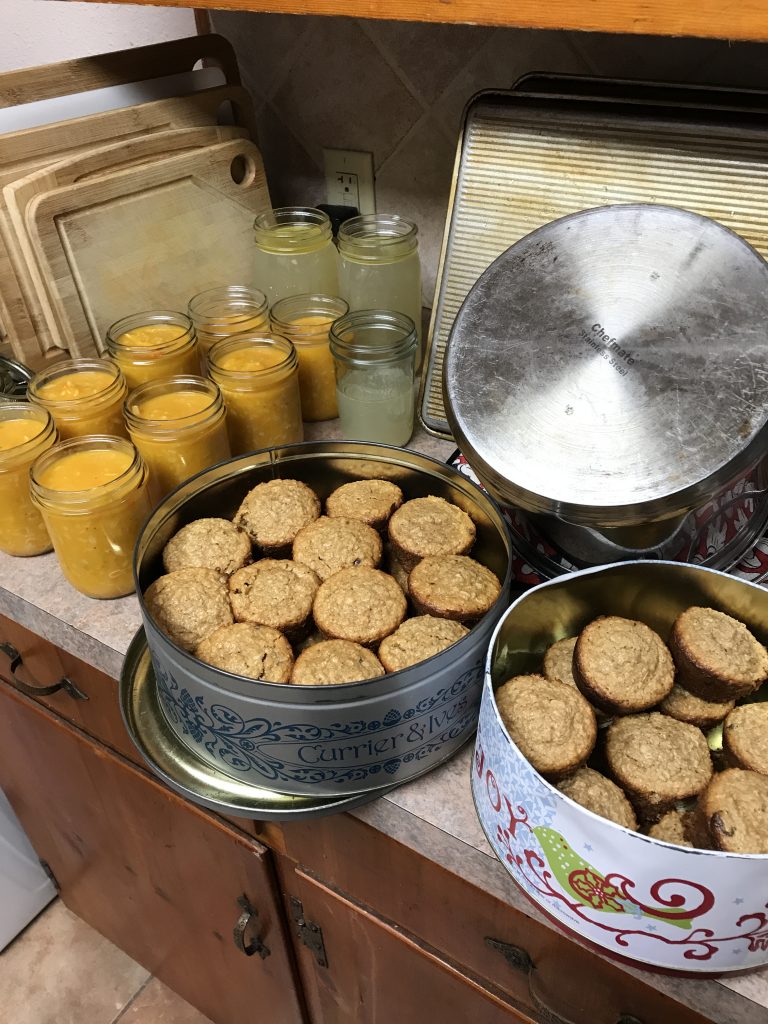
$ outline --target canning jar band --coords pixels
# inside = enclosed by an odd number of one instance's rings
[[[90,435],[61,442],[39,456],[32,466],[30,472],[30,479],[32,498],[40,507],[62,514],[87,514],[96,506],[105,506],[122,499],[142,485],[147,476],[145,464],[140,454],[133,444],[125,439],[106,435]],[[80,490],[70,491],[46,487],[39,478],[43,472],[62,457],[75,451],[85,451],[105,451],[123,450],[132,455],[132,461],[120,475],[104,484]]]
[[[160,438],[174,437],[183,432],[206,429],[225,416],[224,401],[218,386],[212,379],[194,375],[179,375],[145,383],[134,389],[127,397],[124,407],[125,420],[130,431]],[[163,419],[147,417],[136,411],[134,407],[151,398],[173,394],[180,391],[193,391],[206,394],[210,400],[209,404],[200,410],[185,416],[172,419]]]
[[[256,246],[268,253],[279,254],[306,253],[317,251],[332,241],[332,227],[328,215],[318,209],[307,207],[282,207],[257,215],[253,223]]]
[[[276,333],[289,339],[297,346],[327,341],[330,326],[350,311],[347,301],[337,297],[315,294],[303,294],[284,298],[274,303],[270,312],[271,323]],[[323,321],[309,324],[296,323],[298,319],[303,317],[323,317]]]
[[[347,314],[332,325],[330,333],[330,345],[333,356],[350,365],[380,364],[399,361],[417,349],[418,341],[415,326],[411,318],[404,314],[387,310],[362,310]],[[364,332],[380,333],[381,339],[373,342],[362,342],[359,335]]]
[[[240,322],[248,322],[262,318],[267,322],[269,314],[268,301],[263,292],[239,284],[208,289],[193,296],[188,305],[188,315],[198,329],[208,334],[220,332],[222,336],[232,332],[232,328]]]
[[[58,437],[55,424],[49,412],[41,406],[33,405],[25,401],[16,400],[0,403],[0,423],[8,420],[21,419],[34,420],[43,424],[41,431],[27,441],[8,449],[0,449],[0,472],[10,471],[37,457],[36,452],[41,453],[55,443]]]
[[[341,224],[338,234],[338,246],[341,255],[356,262],[373,263],[397,261],[416,251],[418,247],[418,229],[415,223],[397,215],[371,214],[352,218]]]
[[[132,314],[113,323],[108,330],[106,340],[108,351],[113,355],[128,355],[134,363],[150,362],[160,357],[188,350],[196,345],[196,333],[192,321],[186,314],[174,311],[160,310]],[[164,325],[177,326],[180,334],[151,346],[134,346],[122,343],[121,338],[130,331],[143,327],[164,326]]]
[[[111,358],[76,358],[62,361],[36,374],[29,384],[28,393],[30,402],[38,406],[54,409],[58,416],[66,418],[67,415],[78,416],[82,413],[83,406],[99,406],[108,405],[122,397],[126,389],[124,377],[119,367]],[[101,389],[90,394],[69,398],[51,398],[40,394],[40,389],[61,377],[80,372],[107,372],[112,374],[112,380]]]
[[[295,347],[290,339],[277,334],[242,333],[219,341],[209,350],[207,357],[209,372],[213,380],[222,387],[222,382],[236,390],[247,391],[289,376],[298,369],[298,359]],[[218,360],[229,353],[250,347],[272,348],[279,351],[283,357],[277,364],[265,368],[238,370],[221,366]]]

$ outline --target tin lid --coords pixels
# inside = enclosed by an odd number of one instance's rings
[[[553,513],[585,525],[625,525],[664,517],[689,509],[759,459],[768,435],[768,392],[765,365],[768,312],[768,265],[742,238],[708,218],[674,208],[649,205],[603,207],[564,217],[532,232],[503,253],[476,282],[456,318],[446,355],[444,383],[448,416],[454,435],[475,471],[498,497],[534,512]]]
[[[28,383],[33,378],[33,372],[21,363],[11,358],[0,356],[0,399],[9,398],[16,400],[26,397]]]

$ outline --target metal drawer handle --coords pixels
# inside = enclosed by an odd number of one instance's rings
[[[258,912],[250,903],[247,897],[245,895],[238,897],[237,902],[242,912],[233,930],[233,937],[236,947],[248,957],[258,953],[261,959],[265,959],[270,955],[271,951],[258,937],[254,937],[252,941],[246,944],[245,939],[245,934],[252,920],[258,916]]]
[[[88,695],[79,689],[73,681],[65,676],[57,682],[48,686],[33,686],[21,680],[16,673],[23,663],[22,655],[13,644],[6,642],[0,642],[0,650],[10,658],[10,673],[14,686],[23,694],[33,697],[47,696],[63,690],[76,700],[89,700]]]
[[[529,992],[532,1000],[541,1011],[546,1014],[547,1024],[578,1024],[572,1020],[563,1017],[550,1008],[537,990],[536,982],[537,972],[534,964],[529,954],[523,948],[487,936],[484,941],[488,946],[501,954],[509,965],[528,975]],[[644,1024],[637,1017],[621,1013],[615,1024]]]

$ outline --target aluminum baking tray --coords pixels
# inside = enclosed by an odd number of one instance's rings
[[[657,203],[680,207],[717,220],[749,241],[764,256],[768,256],[768,93],[685,87],[639,82],[616,82],[565,76],[529,76],[520,83],[522,90],[481,93],[468,104],[459,140],[420,391],[420,417],[426,429],[437,436],[451,437],[444,409],[442,381],[444,353],[454,319],[469,290],[494,259],[516,241],[547,222],[584,209],[620,203]]]

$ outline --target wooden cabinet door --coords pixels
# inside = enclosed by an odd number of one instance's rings
[[[300,900],[305,920],[314,922],[321,930],[328,966],[320,966],[312,950],[298,941],[295,947],[312,1024],[423,1024],[434,1020],[455,1024],[533,1024],[531,1018],[516,1011],[493,993],[477,984],[451,965],[424,948],[415,940],[347,898],[298,869],[287,877],[288,909],[291,914],[291,898]]]
[[[300,1024],[302,1019],[292,962],[268,851],[262,845],[181,799],[140,770],[0,682],[0,782],[40,857],[48,862],[71,909],[218,1024],[239,1024],[258,1019],[274,1024]],[[237,901],[244,896],[256,912],[244,934],[244,945],[258,939],[270,952],[263,960],[257,951],[250,957],[236,947],[232,932],[244,911]]]

